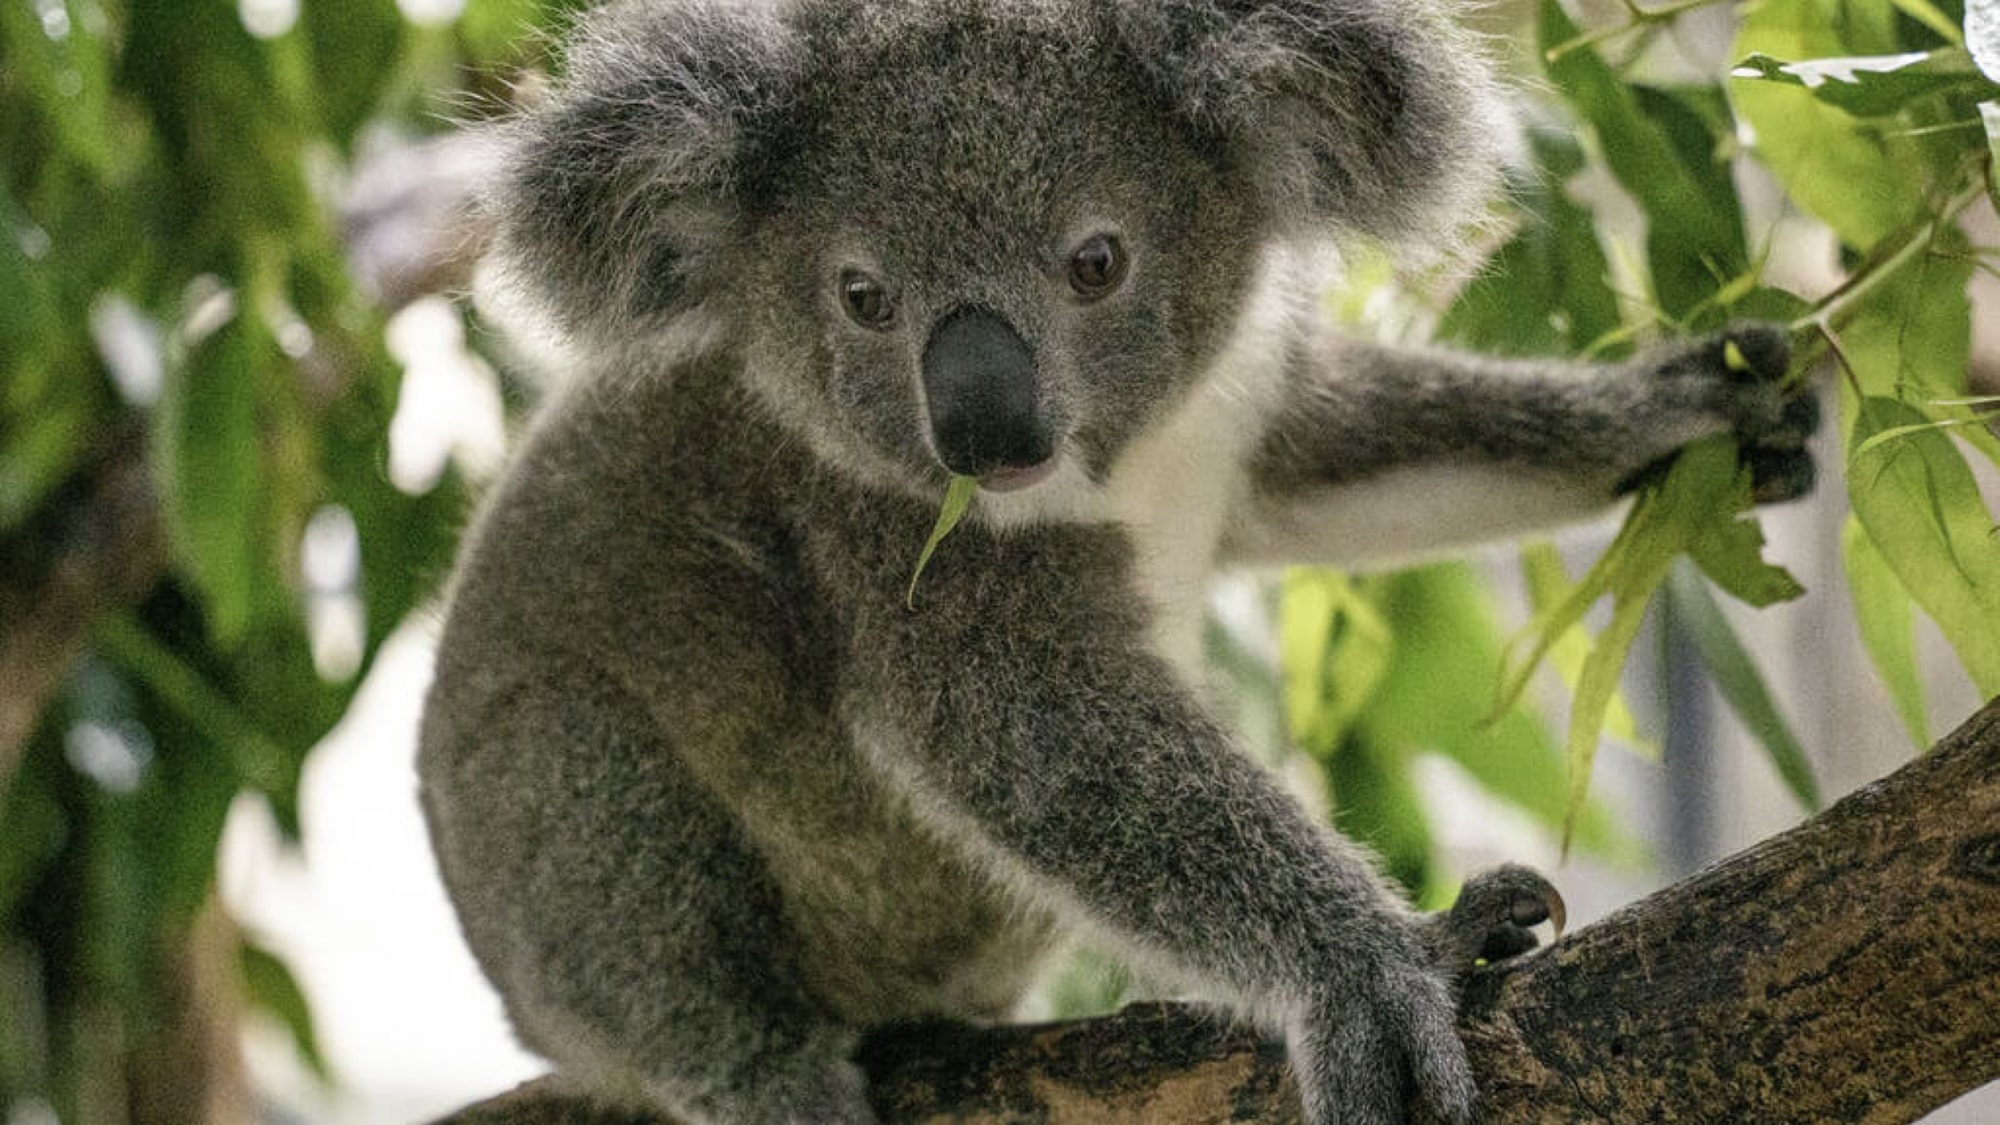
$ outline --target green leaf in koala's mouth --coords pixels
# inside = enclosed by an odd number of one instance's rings
[[[945,494],[937,520],[919,557],[906,594],[906,606],[914,610],[914,594],[918,580],[939,544],[962,521],[979,486],[977,478],[954,474]]]

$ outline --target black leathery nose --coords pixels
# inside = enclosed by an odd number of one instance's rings
[[[1043,412],[1033,352],[1001,315],[975,305],[946,314],[935,326],[923,354],[922,367],[932,434],[940,458],[952,472],[975,477],[998,469],[1035,467],[1054,454],[1054,434]]]

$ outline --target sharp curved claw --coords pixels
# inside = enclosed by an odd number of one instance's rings
[[[1553,885],[1544,882],[1542,889],[1543,895],[1539,905],[1552,927],[1554,940],[1560,940],[1565,932],[1567,921],[1566,903]]]
[[[1548,921],[1559,940],[1567,926],[1567,906],[1556,888],[1536,871],[1514,864],[1478,873],[1468,880],[1455,905],[1437,921],[1445,933],[1446,956],[1454,971],[1463,971],[1478,959],[1497,960],[1523,952],[1536,945],[1529,928]]]

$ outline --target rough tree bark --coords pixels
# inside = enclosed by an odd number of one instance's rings
[[[1534,953],[1475,974],[1460,1023],[1482,1085],[1484,1125],[1566,1122],[1905,1123],[2000,1075],[2000,701],[1993,702],[1924,757],[1813,819]],[[1297,1122],[1298,1109],[1279,1047],[1183,1005],[1145,1005],[1106,1018],[1030,1028],[911,1027],[876,1033],[861,1055],[885,1121],[1206,1123],[1232,1121]],[[440,1125],[646,1125],[662,1118],[594,1107],[544,1080],[458,1113]]]

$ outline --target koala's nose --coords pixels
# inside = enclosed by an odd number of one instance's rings
[[[942,462],[954,473],[980,477],[999,470],[1035,467],[1049,460],[1055,452],[1056,434],[1045,415],[1032,351],[1003,316],[974,305],[949,313],[934,327],[923,354],[922,369],[933,439]]]

